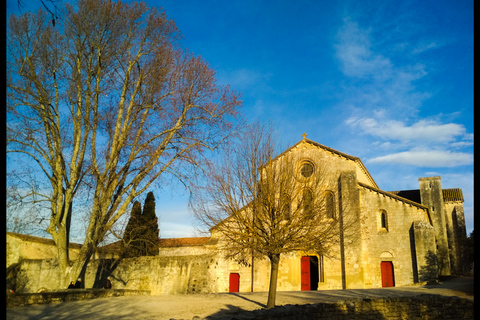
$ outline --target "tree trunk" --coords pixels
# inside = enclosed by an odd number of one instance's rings
[[[280,254],[276,254],[269,258],[271,263],[270,282],[269,289],[268,300],[266,308],[269,309],[275,307],[276,296],[277,286],[278,270],[279,266]]]
[[[79,253],[77,259],[73,261],[71,266],[66,274],[67,280],[66,278],[64,283],[68,285],[69,281],[75,281],[79,278],[81,278],[84,288],[86,288],[85,279],[85,272],[92,255],[91,251],[87,249],[82,248]]]
[[[66,236],[66,232],[61,232],[65,230],[61,230],[57,233],[56,237],[56,241],[55,241],[57,249],[57,258],[59,274],[61,283],[64,284],[69,279],[66,279],[67,273],[66,275],[69,266],[68,251]]]
[[[94,254],[99,242],[101,242],[97,239],[103,239],[105,232],[100,224],[101,216],[101,210],[92,210],[89,225],[87,229],[86,236],[85,240],[79,252],[77,258],[73,262],[68,272],[68,276],[73,279],[68,281],[76,280],[77,278],[81,278],[84,285],[85,285],[85,275],[86,269],[91,258]],[[92,207],[99,208],[95,201]]]

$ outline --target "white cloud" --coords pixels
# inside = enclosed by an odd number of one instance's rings
[[[473,155],[468,153],[455,152],[435,150],[425,150],[423,151],[408,151],[391,154],[374,158],[367,161],[370,163],[392,163],[412,165],[422,167],[454,167],[464,165],[469,165],[473,164]]]
[[[359,127],[364,133],[381,138],[384,140],[411,141],[416,141],[440,143],[451,142],[455,141],[459,137],[464,137],[468,138],[471,135],[466,135],[466,130],[464,126],[460,124],[452,123],[443,124],[433,121],[425,120],[421,120],[409,126],[400,121],[391,120],[385,121],[378,121],[372,118],[360,118],[350,117],[345,123],[353,127]],[[470,141],[464,141],[464,143],[468,143]],[[456,144],[460,144],[460,142],[455,142]]]
[[[435,42],[421,42],[423,43],[419,43],[412,53],[414,54],[418,54],[432,49],[438,48],[440,46]]]
[[[410,116],[416,114],[423,101],[432,95],[428,92],[421,92],[415,87],[415,82],[427,75],[426,66],[413,59],[411,63],[403,64],[398,62],[405,60],[396,56],[389,56],[389,54],[399,54],[383,46],[382,39],[374,39],[370,29],[362,28],[355,22],[346,17],[343,25],[338,31],[335,44],[336,56],[340,63],[341,71],[355,84],[349,86],[346,98],[350,104],[361,110],[367,110],[384,109],[390,112],[394,112],[400,116]]]
[[[186,224],[171,222],[167,222],[169,223],[162,223],[160,226],[160,238],[171,238],[192,237],[197,236],[197,233],[195,228],[190,224],[184,223]]]
[[[376,54],[371,50],[371,46],[368,35],[368,31],[361,30],[358,26],[358,24],[346,18],[344,26],[340,30],[337,36],[338,40],[336,47],[338,56],[343,64],[343,71],[347,76],[362,77],[372,77],[386,78],[391,77],[391,70],[392,66],[390,60],[382,55]]]

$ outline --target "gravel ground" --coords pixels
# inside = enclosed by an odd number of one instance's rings
[[[78,319],[184,319],[191,319],[196,316],[203,318],[208,316],[213,319],[218,318],[224,318],[244,310],[252,310],[264,308],[267,300],[267,292],[249,293],[196,294],[188,295],[142,296],[104,298],[43,305],[34,305],[19,307],[7,308],[6,320],[45,319],[71,320]],[[451,278],[433,285],[370,289],[277,292],[276,305],[297,304],[307,304],[361,298],[398,297],[425,294],[436,294],[450,296],[456,296],[470,299],[474,298],[474,282],[472,277],[462,277],[458,278]]]

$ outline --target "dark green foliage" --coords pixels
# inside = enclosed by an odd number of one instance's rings
[[[155,213],[155,200],[153,192],[148,192],[144,205],[142,217],[146,228],[144,236],[145,242],[144,241],[145,249],[145,255],[158,255],[158,243],[159,235],[158,220]]]
[[[155,198],[153,192],[149,192],[147,195],[144,206],[142,215],[143,215],[146,220],[152,220],[156,218],[155,211]]]
[[[140,238],[141,234],[143,230],[142,224],[142,210],[140,202],[136,201],[133,206],[130,218],[126,227],[122,243],[122,249],[123,257],[127,258],[130,257],[134,257],[142,255],[142,248]]]
[[[137,201],[134,203],[129,221],[126,228],[122,243],[122,252],[124,258],[148,255],[158,255],[158,243],[159,235],[158,220],[155,213],[155,201],[153,193],[149,192],[145,201],[144,207],[142,212],[141,204]]]
[[[475,255],[474,254],[474,231],[473,229],[469,236],[465,239],[464,246],[464,275],[468,275],[473,276],[474,266]]]

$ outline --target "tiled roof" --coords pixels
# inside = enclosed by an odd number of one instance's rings
[[[442,189],[443,197],[444,201],[447,202],[464,202],[463,194],[461,189],[457,188],[452,188],[450,189]]]
[[[159,239],[159,246],[162,247],[174,247],[193,246],[201,246],[207,243],[211,238],[209,237],[190,237],[188,238],[175,238]]]
[[[173,238],[159,239],[158,243],[160,248],[176,247],[193,246],[200,246],[206,244],[212,238],[208,237],[191,237],[189,238]],[[101,247],[98,247],[97,250],[104,253],[120,253],[121,249],[121,240]]]

